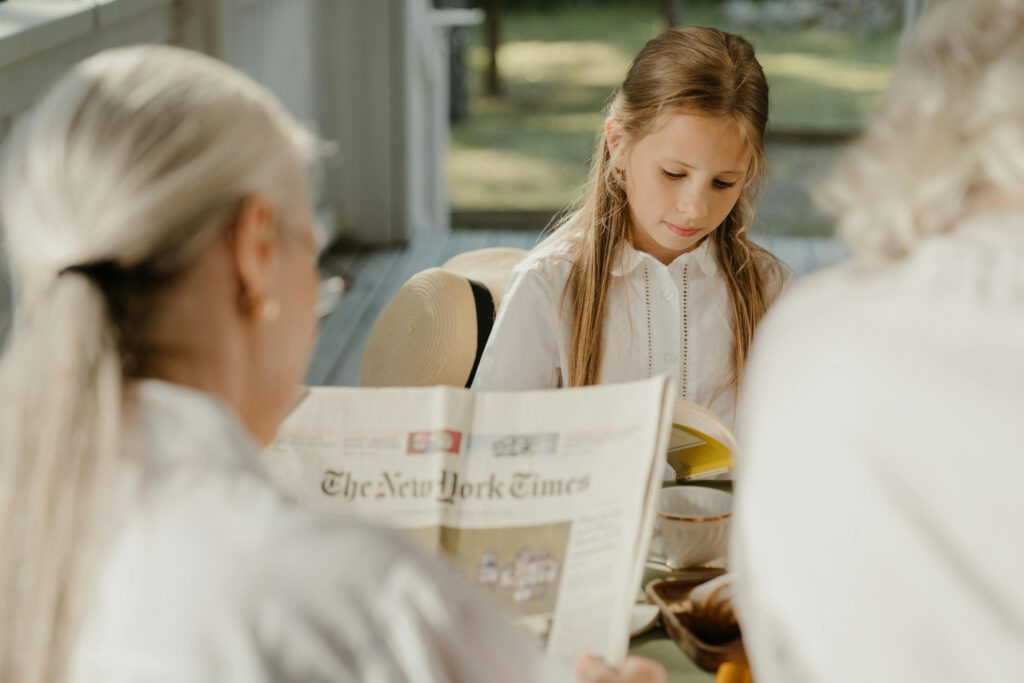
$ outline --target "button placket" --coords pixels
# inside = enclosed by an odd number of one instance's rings
[[[681,338],[682,358],[680,364],[680,370],[681,396],[684,398],[689,398],[689,308],[688,304],[689,296],[689,287],[688,264],[683,266],[682,277],[681,317],[682,327]]]
[[[644,287],[644,297],[646,324],[647,344],[646,348],[647,352],[647,376],[652,377],[654,373],[653,361],[654,357],[653,352],[653,319],[650,276],[648,265],[643,265]]]
[[[651,305],[648,310],[651,316],[648,352],[650,374],[665,372],[679,378],[679,355],[681,322],[679,316],[678,289],[670,268],[655,266],[651,266],[645,272],[645,282],[652,295]],[[666,292],[671,292],[672,296],[666,296]]]

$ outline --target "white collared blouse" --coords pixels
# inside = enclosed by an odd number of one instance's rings
[[[138,427],[130,432],[132,460],[140,465],[142,480],[103,561],[88,613],[77,638],[70,679],[75,683],[267,683],[279,681],[447,682],[452,681],[572,681],[541,654],[482,593],[438,559],[424,553],[398,532],[308,511],[279,495],[258,468],[257,448],[232,412],[213,397],[179,386],[150,380],[138,385]]]
[[[696,249],[682,255],[667,265],[627,244],[613,273],[604,330],[604,349],[600,377],[602,383],[632,381],[664,373],[676,379],[678,395],[706,406],[731,425],[736,397],[731,385],[732,313],[726,284],[720,275],[712,241],[705,239]],[[477,390],[522,390],[565,387],[571,343],[571,317],[564,294],[574,257],[568,243],[532,252],[514,271],[472,385]]]

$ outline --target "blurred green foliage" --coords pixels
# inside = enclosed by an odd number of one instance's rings
[[[665,29],[659,3],[610,0],[571,3],[537,0],[506,3],[499,61],[506,92],[502,97],[483,96],[479,82],[487,56],[481,35],[475,38],[469,54],[473,91],[470,119],[453,127],[448,167],[450,193],[454,209],[555,209],[567,205],[582,184],[605,104],[626,73],[630,60],[649,38]],[[768,77],[771,90],[771,129],[789,133],[846,134],[858,130],[869,113],[877,106],[894,58],[899,33],[856,35],[819,29],[790,32],[771,30],[741,32],[753,43]],[[809,185],[826,173],[839,147],[835,144],[769,145],[772,183],[762,203],[759,223],[769,232],[820,234],[828,224],[814,209],[808,196]],[[690,1],[687,23],[731,28],[722,24],[719,3]],[[531,11],[510,9],[515,6],[537,8]]]

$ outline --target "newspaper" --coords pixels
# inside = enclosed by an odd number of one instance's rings
[[[630,612],[641,580],[666,453],[674,390],[667,376],[641,382],[552,391],[491,393],[444,387],[397,389],[311,388],[285,422],[275,443],[263,455],[268,474],[301,502],[321,511],[371,520],[404,529],[430,547],[447,555],[465,574],[514,611],[555,657],[570,661],[583,652],[592,652],[615,664],[622,661],[628,649]]]

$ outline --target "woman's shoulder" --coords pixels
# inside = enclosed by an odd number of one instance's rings
[[[555,234],[549,237],[536,246],[516,268],[522,270],[536,270],[546,273],[568,271],[576,260],[577,243],[572,239]]]
[[[852,330],[863,327],[865,316],[870,316],[873,308],[871,301],[885,298],[891,275],[879,271],[868,263],[846,262],[803,276],[797,283],[792,280],[786,283],[785,295],[773,306],[764,322],[764,330],[759,329],[759,335],[781,340],[786,344],[812,336],[827,335],[842,337],[850,336]],[[823,343],[823,348],[830,348],[829,344]]]
[[[796,274],[788,265],[768,250],[763,248],[757,248],[752,255],[754,260],[765,284],[768,301],[774,301],[789,290],[796,280]]]
[[[172,612],[236,612],[271,601],[294,600],[304,603],[318,594],[324,600],[337,602],[354,599],[382,583],[390,568],[403,558],[415,562],[421,559],[410,542],[396,531],[353,519],[329,515],[312,510],[286,496],[257,472],[239,471],[180,481],[157,492],[133,515],[116,542],[106,573],[107,579],[123,586],[144,584],[145,591],[169,596],[188,586]]]
[[[207,509],[212,518],[205,523],[209,531],[196,530],[199,535],[222,535],[227,537],[221,559],[244,566],[265,568],[265,579],[272,582],[275,575],[282,582],[292,582],[296,576],[304,576],[307,586],[323,581],[330,583],[336,581],[339,567],[346,566],[351,558],[358,557],[360,572],[354,567],[348,569],[351,575],[362,574],[367,581],[379,576],[398,558],[407,555],[410,549],[405,537],[392,530],[350,518],[323,514],[302,505],[280,491],[261,474],[236,474],[233,481],[213,482],[213,500]],[[199,526],[203,518],[193,510],[186,513],[190,517],[182,521],[183,526]]]

